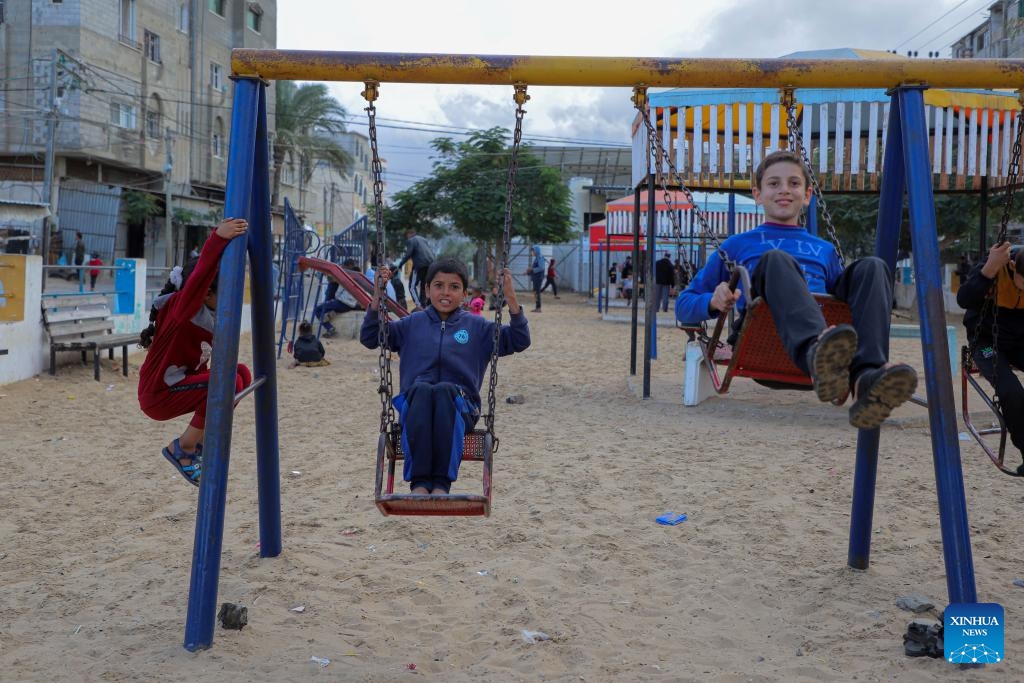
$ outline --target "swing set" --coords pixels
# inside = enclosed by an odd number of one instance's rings
[[[948,355],[944,340],[944,318],[923,98],[926,82],[937,87],[1024,87],[1024,60],[907,60],[675,59],[403,54],[235,49],[232,53],[233,100],[224,215],[246,217],[251,225],[247,238],[232,240],[221,259],[214,349],[208,403],[204,466],[199,496],[184,645],[190,651],[211,647],[214,633],[233,418],[234,376],[238,355],[246,253],[251,262],[254,375],[266,378],[255,392],[256,463],[259,498],[260,556],[273,557],[281,553],[280,485],[270,215],[267,90],[269,80],[346,81],[365,84],[371,119],[379,83],[435,83],[515,86],[518,130],[526,86],[576,86],[633,88],[642,93],[653,87],[893,88],[876,251],[891,264],[895,261],[899,221],[905,195],[909,202],[934,460],[949,602],[977,602]],[[378,443],[376,501],[387,514],[430,514],[427,505],[446,506],[442,514],[485,514],[489,510],[490,461],[494,451],[494,390],[498,372],[492,362],[484,435],[466,451],[481,453],[485,468],[484,493],[477,499],[412,502],[393,493],[393,463],[400,457],[394,442],[394,416],[390,405],[390,360],[382,353],[381,428]],[[863,569],[868,567],[878,450],[878,429],[859,432],[853,495],[848,565]],[[382,225],[380,160],[373,155],[378,226]],[[506,202],[511,202],[515,167],[510,165]],[[378,256],[383,257],[383,233],[378,229]],[[654,230],[648,231],[649,253],[654,253]],[[506,216],[504,239],[507,244],[511,230]],[[390,313],[379,307],[384,321]],[[386,342],[387,324],[380,331]]]

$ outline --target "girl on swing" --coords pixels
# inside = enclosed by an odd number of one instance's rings
[[[480,387],[493,350],[495,323],[461,309],[467,291],[468,273],[465,265],[456,259],[444,257],[433,261],[426,272],[425,285],[429,305],[409,316],[388,322],[388,348],[400,355],[400,394],[394,400],[402,429],[402,448],[405,455],[403,475],[413,494],[448,495],[461,463],[464,434],[473,429],[480,416]],[[525,314],[517,301],[510,271],[499,272],[510,314],[510,323],[501,327],[499,338],[499,356],[505,356],[526,350],[530,344],[530,332]],[[360,340],[369,350],[379,347],[379,304],[382,291],[391,276],[390,268],[382,267],[376,272],[374,297],[362,323]]]
[[[153,305],[150,315],[151,325],[141,333],[140,346],[149,350],[140,372],[138,395],[140,407],[149,418],[162,421],[192,413],[191,420],[181,435],[162,450],[163,455],[188,482],[198,487],[201,476],[201,443],[203,439],[210,372],[208,365],[212,350],[217,296],[217,281],[220,258],[229,241],[246,233],[248,225],[245,219],[225,218],[204,244],[199,258],[190,260],[180,272],[174,272]],[[235,391],[240,391],[252,382],[251,372],[244,364],[238,364]]]
[[[957,303],[966,310],[963,321],[971,340],[972,360],[981,373],[992,386],[999,401],[1003,418],[1012,443],[1024,454],[1024,388],[1013,369],[1024,369],[1024,249],[1011,247],[1010,243],[1005,241],[991,246],[986,262],[974,266],[957,292]],[[1017,474],[1024,475],[1024,463],[1017,468]]]
[[[750,271],[752,291],[743,295],[764,297],[784,347],[795,365],[810,376],[818,399],[824,402],[837,402],[852,390],[855,400],[849,411],[849,423],[859,429],[875,429],[890,415],[891,411],[912,397],[917,385],[916,370],[905,364],[888,364],[889,325],[893,299],[893,279],[885,262],[876,257],[862,258],[844,269],[833,245],[800,227],[800,213],[810,202],[812,191],[810,176],[799,155],[783,149],[765,156],[755,171],[752,195],[765,212],[765,222],[751,231],[728,238],[721,246],[730,259]],[[740,298],[741,290],[729,291],[729,271],[718,252],[711,252],[707,262],[677,299],[676,314],[680,322],[700,321],[729,312]],[[829,293],[850,306],[854,325],[837,325],[826,329],[826,323],[812,293]]]

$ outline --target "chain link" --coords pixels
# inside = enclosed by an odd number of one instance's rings
[[[375,271],[385,262],[385,239],[383,213],[383,192],[382,169],[378,148],[375,119],[376,111],[374,102],[378,95],[379,84],[375,81],[367,81],[362,94],[369,104],[365,110],[368,116],[368,133],[372,158],[372,168],[376,226],[376,256]],[[395,423],[395,415],[392,400],[393,379],[391,369],[391,352],[388,345],[389,324],[387,306],[383,303],[383,294],[378,302],[378,342],[380,351],[378,360],[380,383],[378,391],[381,403],[380,433],[387,433]]]
[[[833,221],[818,180],[811,164],[808,152],[797,132],[798,122],[796,115],[796,103],[793,88],[785,88],[782,92],[782,103],[786,110],[789,149],[799,155],[811,181],[811,186],[828,233],[835,249],[841,266],[845,268],[845,259]]]
[[[1018,93],[1021,109],[1018,116],[1016,134],[1008,167],[1007,182],[1003,207],[1000,223],[1000,229],[994,244],[999,244],[1007,240],[1008,226],[1013,207],[1014,196],[1019,184],[1019,168],[1022,149],[1022,132],[1024,132],[1024,93]],[[998,347],[999,326],[998,321],[998,274],[997,281],[993,283],[991,296],[986,297],[974,333],[969,341],[967,354],[970,362],[974,362],[974,355],[980,335],[982,322],[988,313],[992,313],[992,347],[994,352],[993,361],[993,371],[997,369],[999,356],[997,351]]]
[[[692,281],[696,274],[697,270],[687,257],[683,255],[679,247],[682,237],[682,229],[679,223],[679,217],[675,208],[674,198],[669,189],[667,179],[669,174],[663,173],[662,168],[665,159],[670,160],[665,152],[660,135],[657,146],[651,144],[651,138],[649,135],[647,147],[649,162],[654,164],[656,177],[658,179],[672,227],[672,234],[677,246],[677,258],[681,256],[688,281]],[[654,223],[654,217],[650,217],[650,223]],[[652,225],[649,229],[655,229]]]
[[[514,97],[517,107],[515,113],[515,124],[506,181],[506,194],[501,263],[496,273],[498,277],[495,320],[488,386],[487,412],[484,417],[486,431],[490,434],[492,442],[492,453],[497,453],[499,441],[495,433],[494,424],[496,409],[496,391],[498,380],[498,365],[500,337],[505,302],[504,285],[504,274],[507,270],[511,241],[513,207],[516,188],[516,178],[518,167],[518,159],[522,137],[522,124],[525,113],[523,106],[530,98],[526,91],[526,84],[516,84]]]
[[[700,224],[703,234],[709,239],[728,270],[732,272],[734,264],[711,228],[707,218],[694,199],[691,190],[685,185],[681,174],[677,171],[670,155],[666,152],[660,132],[652,123],[650,119],[650,112],[645,87],[637,86],[634,90],[633,101],[641,117],[646,129],[649,143],[654,140],[657,144],[656,151],[651,153],[667,164],[671,175],[677,179],[680,189],[684,194],[692,208],[693,213]],[[661,173],[661,164],[659,163],[657,172]]]

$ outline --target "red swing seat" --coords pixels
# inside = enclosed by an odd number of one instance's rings
[[[683,325],[682,330],[697,332],[704,362],[717,394],[726,394],[734,377],[747,377],[772,388],[799,389],[810,390],[813,381],[793,363],[782,344],[769,308],[762,298],[758,297],[749,304],[735,345],[730,354],[718,354],[726,316],[720,316],[713,335],[709,338],[703,329]],[[847,304],[829,295],[815,293],[814,297],[821,309],[827,326],[852,323],[852,315]],[[733,291],[742,278],[744,295],[751,291],[749,275],[743,266],[735,265],[730,287]],[[719,374],[719,365],[727,367],[723,376]]]
[[[397,462],[404,459],[401,443],[401,431],[397,427],[379,435],[375,489],[375,505],[385,515],[428,516],[489,516],[491,503],[491,485],[493,450],[492,436],[485,430],[475,430],[465,435],[462,461],[483,461],[482,495],[471,494],[421,495],[394,493],[396,466]]]
[[[980,371],[974,363],[970,355],[969,348],[964,346],[961,353],[962,415],[963,421],[969,432],[978,443],[997,469],[1009,476],[1020,477],[1024,475],[1006,466],[1004,462],[1008,433],[998,401],[991,398],[979,382]],[[991,411],[1000,426],[994,426],[979,428],[974,425],[969,408],[969,387],[973,387]],[[1000,433],[1000,441],[998,450],[994,450],[986,441],[985,436]]]

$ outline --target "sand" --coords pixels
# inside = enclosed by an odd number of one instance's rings
[[[902,407],[883,431],[870,570],[862,573],[845,566],[856,433],[844,413],[801,392],[776,392],[738,379],[730,396],[687,409],[680,401],[682,334],[662,329],[650,400],[638,399],[639,378],[628,378],[628,325],[605,322],[579,297],[568,295],[530,316],[534,344],[525,354],[501,361],[493,510],[490,519],[385,518],[372,505],[372,484],[379,415],[375,355],[350,338],[327,340],[329,367],[289,369],[282,359],[279,371],[284,552],[277,558],[259,558],[252,402],[239,406],[235,423],[219,600],[247,605],[250,624],[240,632],[217,629],[213,649],[191,654],[182,647],[197,496],[159,453],[185,422],[153,423],[139,412],[136,399],[138,354],[126,379],[106,359],[101,383],[73,361],[57,374],[0,387],[0,421],[6,472],[0,483],[0,680],[390,681],[423,678],[451,681],[843,681],[1024,680],[1024,591],[1011,583],[1024,574],[1020,517],[1023,483],[998,473],[972,443],[961,443],[979,601],[1001,603],[1006,611],[1006,662],[967,672],[941,660],[905,657],[901,638],[914,615],[895,606],[896,599],[917,591],[944,608],[947,600],[929,434],[923,409]],[[893,356],[921,367],[919,341],[895,339]],[[476,491],[480,467],[470,462],[455,490]],[[669,510],[690,515],[678,526],[659,526],[654,519]],[[251,357],[249,336],[242,337],[242,359]],[[523,633],[537,631],[548,638],[530,643]]]

